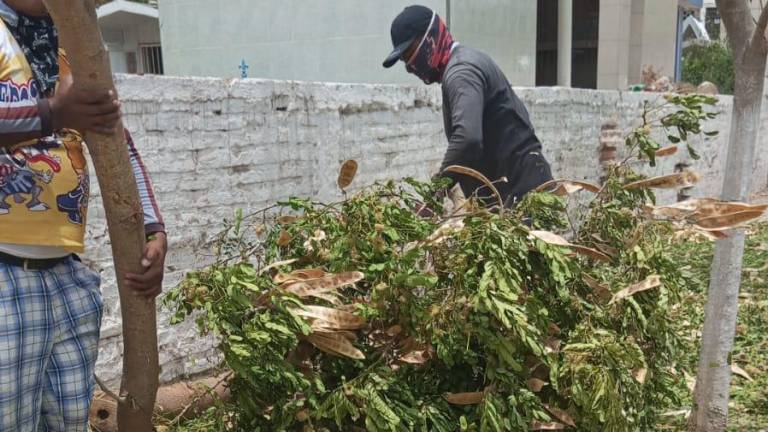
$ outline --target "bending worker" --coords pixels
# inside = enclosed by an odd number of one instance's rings
[[[444,173],[444,169],[455,164],[475,169],[496,184],[506,207],[510,207],[521,200],[525,194],[552,179],[550,166],[542,154],[542,146],[534,131],[527,110],[496,63],[486,54],[454,41],[443,20],[431,9],[421,6],[409,6],[395,18],[391,27],[391,36],[394,48],[382,65],[387,68],[391,67],[399,60],[403,61],[408,72],[415,75],[427,84],[442,83],[444,126],[449,143],[439,174],[459,183],[465,196],[469,197],[475,194],[489,204],[490,192],[478,181],[468,176]],[[499,181],[506,176],[507,182]]]

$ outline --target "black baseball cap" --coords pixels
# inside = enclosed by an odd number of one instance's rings
[[[423,6],[415,5],[405,8],[394,20],[391,27],[391,36],[394,49],[388,56],[383,63],[384,68],[389,68],[393,66],[408,49],[415,39],[422,38],[429,28],[433,15],[433,10]]]

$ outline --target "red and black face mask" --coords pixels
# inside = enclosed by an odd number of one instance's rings
[[[454,42],[453,38],[447,29],[444,21],[434,12],[430,26],[417,49],[412,56],[406,63],[406,70],[422,79],[426,84],[430,84],[442,81],[443,74],[450,58],[452,49]]]

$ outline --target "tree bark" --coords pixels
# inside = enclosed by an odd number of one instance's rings
[[[731,352],[735,335],[745,238],[744,229],[730,231],[728,238],[717,242],[711,272],[711,278],[708,292],[695,395],[695,402],[690,420],[690,430],[700,432],[724,431],[727,424],[731,377]],[[722,194],[722,198],[727,201],[744,201],[748,199],[754,163],[762,103],[768,46],[764,36],[768,13],[768,9],[764,10],[756,26],[746,0],[718,0],[717,4],[725,24],[734,57],[735,79],[735,91],[728,150]]]
[[[112,136],[86,133],[86,141],[95,168],[101,191],[110,236],[121,305],[124,349],[121,397],[126,401],[118,407],[118,422],[121,432],[152,432],[152,417],[158,384],[159,367],[158,362],[155,301],[146,301],[124,286],[124,275],[128,272],[141,274],[144,270],[140,264],[145,243],[143,215],[135,179],[131,167],[121,122]],[[85,89],[104,90],[114,88],[108,54],[104,48],[97,22],[93,0],[44,0],[59,32],[62,45],[66,50],[72,69],[74,86]]]

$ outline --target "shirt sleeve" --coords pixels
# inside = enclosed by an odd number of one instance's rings
[[[143,162],[135,146],[131,135],[129,131],[125,128],[125,136],[128,147],[130,160],[137,185],[140,199],[144,215],[145,230],[147,235],[159,232],[165,232],[165,225],[156,200],[150,179]]]
[[[13,102],[0,102],[0,143],[3,146],[11,146],[24,141],[45,136],[49,136],[53,133],[51,113],[49,102],[45,99],[33,100],[28,100]]]
[[[446,96],[450,107],[450,130],[446,131],[449,142],[441,167],[441,172],[450,165],[459,165],[471,167],[479,158],[483,149],[483,118],[484,96],[484,83],[480,74],[470,68],[463,68],[456,71],[446,78],[444,83]]]

